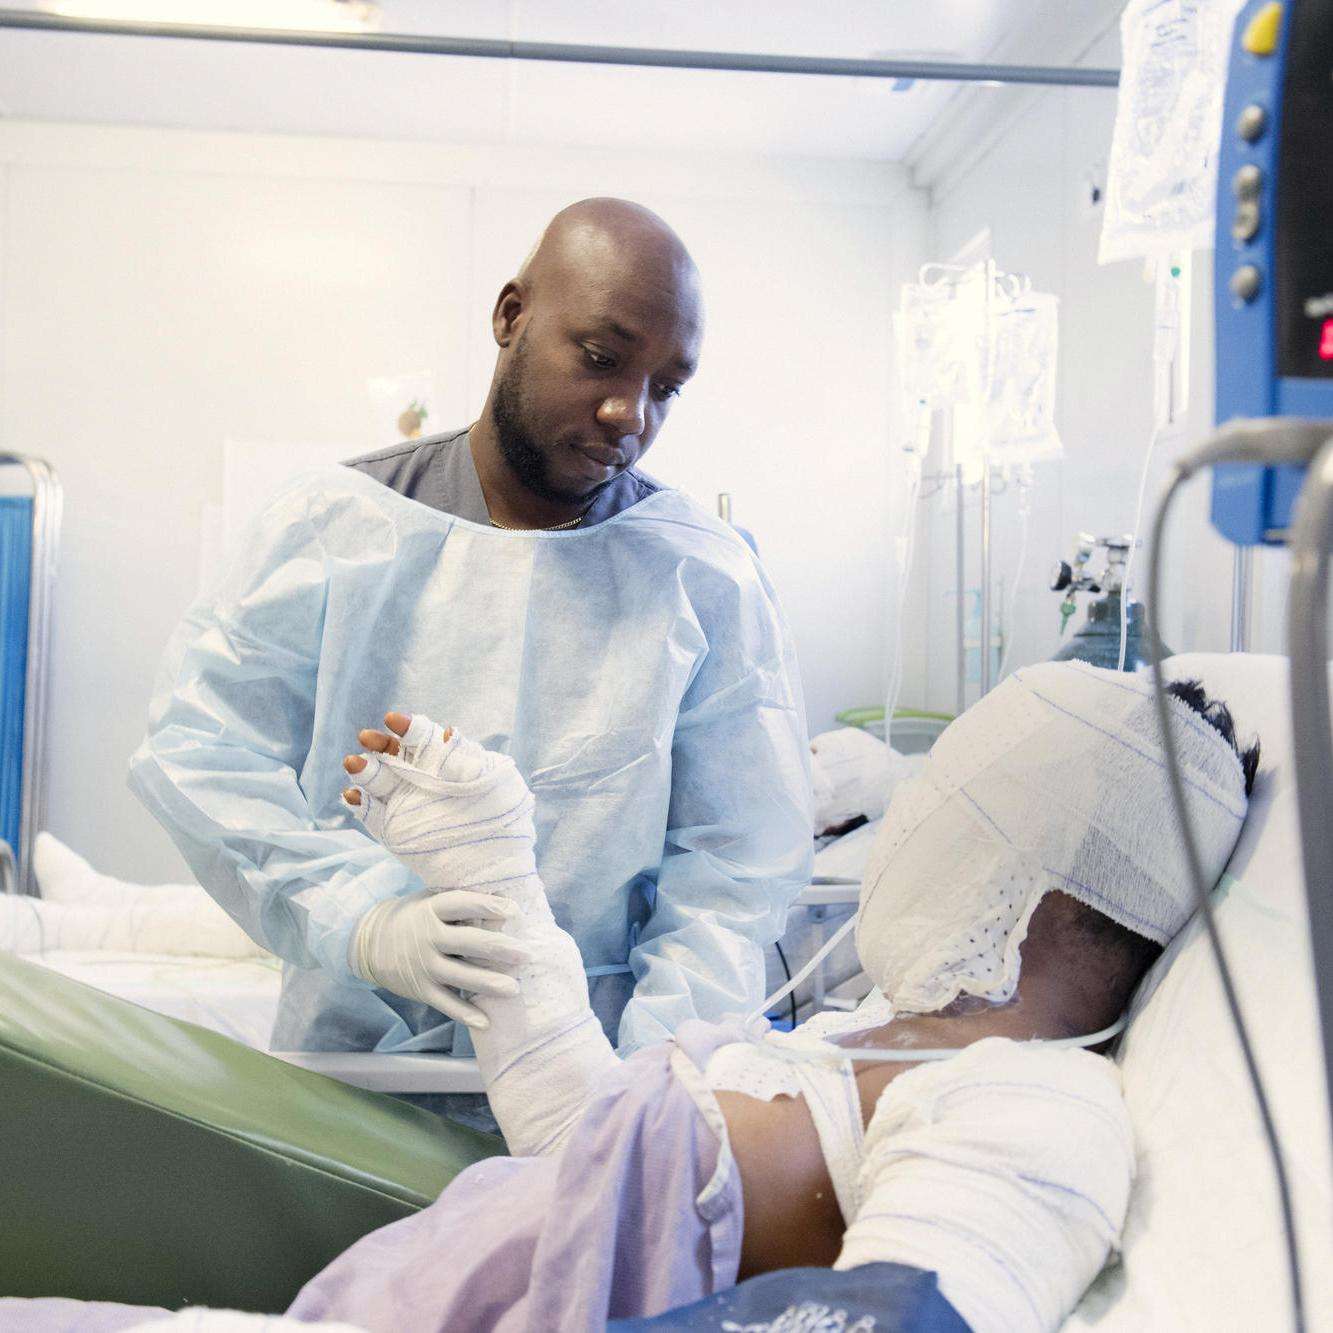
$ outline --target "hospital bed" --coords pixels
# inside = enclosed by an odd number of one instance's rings
[[[183,918],[175,937],[135,944],[133,949],[110,947],[97,937],[98,897],[94,882],[104,878],[68,849],[55,844],[45,851],[38,841],[36,888],[50,888],[51,863],[58,855],[62,874],[85,874],[91,883],[74,904],[0,892],[0,948],[75,980],[158,1013],[208,1028],[258,1050],[268,1050],[281,992],[281,962],[258,948],[236,956],[191,946],[188,918]],[[798,970],[855,907],[861,869],[878,821],[833,841],[816,855],[815,881],[795,903],[781,957],[770,948],[767,975],[770,994],[785,980],[784,965]],[[385,1092],[482,1092],[475,1059],[326,1052],[280,1052],[281,1058],[368,1089]],[[835,990],[860,998],[870,987],[861,974],[850,939],[820,966],[796,995],[801,1019],[827,1005],[851,1004],[828,992]],[[203,895],[196,886],[143,889],[144,896],[190,894]],[[67,917],[83,907],[90,909],[70,924]]]
[[[1136,1136],[1137,1172],[1120,1262],[1103,1271],[1068,1324],[1068,1333],[1128,1333],[1145,1329],[1252,1330],[1289,1327],[1285,1256],[1276,1186],[1254,1103],[1202,925],[1196,918],[1153,968],[1131,1007],[1131,1021],[1116,1055]],[[1229,703],[1243,736],[1260,735],[1264,757],[1245,828],[1213,903],[1292,1179],[1310,1328],[1333,1329],[1333,1164],[1303,884],[1285,657],[1194,654],[1174,658],[1170,674],[1199,677],[1210,694]]]
[[[186,1300],[278,1309],[308,1275],[358,1232],[424,1205],[459,1168],[502,1145],[383,1097],[289,1066],[214,1033],[108,998],[49,971],[0,955],[0,1177],[7,1179],[9,1209],[25,1225],[0,1229],[0,1277],[7,1292],[172,1303]],[[1205,941],[1191,924],[1154,968],[1137,999],[1117,1057],[1137,1138],[1138,1172],[1121,1258],[1099,1277],[1067,1325],[1067,1333],[1125,1333],[1146,1329],[1248,1330],[1282,1326],[1284,1261],[1272,1175]],[[1283,658],[1196,655],[1177,659],[1173,666],[1231,705],[1243,735],[1260,734],[1265,757],[1249,819],[1215,903],[1293,1176],[1308,1288],[1318,1317],[1328,1318],[1326,1294],[1333,1289],[1333,1179],[1302,895]],[[195,1218],[213,1216],[207,1227],[180,1219],[184,1195]]]

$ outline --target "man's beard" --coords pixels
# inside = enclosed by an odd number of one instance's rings
[[[544,500],[567,504],[586,504],[614,478],[578,492],[563,490],[552,483],[545,454],[526,424],[523,402],[523,372],[526,362],[526,328],[520,336],[509,364],[498,383],[492,401],[492,418],[500,451],[507,464],[524,487]]]

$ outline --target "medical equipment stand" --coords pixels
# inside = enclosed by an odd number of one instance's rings
[[[956,712],[959,716],[966,708],[965,590],[966,586],[965,566],[966,552],[965,520],[966,492],[963,469],[960,464],[956,469],[956,518],[955,533],[956,567]],[[946,427],[948,440],[951,444],[952,431],[951,426]]]
[[[1217,436],[1178,462],[1154,527],[1152,574],[1154,612],[1160,590],[1160,539],[1169,505],[1184,481],[1201,467],[1213,468],[1211,523],[1239,548],[1290,543],[1293,561],[1288,610],[1292,726],[1305,891],[1328,1102],[1333,1109],[1333,821],[1328,817],[1333,768],[1328,669],[1329,554],[1333,544],[1333,247],[1328,244],[1329,217],[1333,216],[1333,174],[1326,168],[1333,137],[1333,5],[1326,0],[1246,0],[1235,18],[1219,149],[1214,266]],[[1295,1326],[1305,1327],[1298,1238],[1281,1147],[1211,911],[1188,821],[1178,759],[1172,746],[1159,664],[1155,684],[1176,809],[1180,813],[1201,911],[1270,1148],[1282,1206]],[[1249,568],[1237,561],[1232,638],[1244,640]]]
[[[1229,652],[1248,652],[1250,647],[1250,629],[1253,588],[1253,553],[1252,548],[1237,546],[1234,555],[1230,645]]]
[[[28,605],[28,632],[23,722],[21,807],[18,846],[12,850],[18,865],[14,883],[19,893],[37,894],[37,887],[32,868],[32,848],[35,836],[45,826],[48,782],[47,763],[47,732],[52,611],[63,500],[63,491],[52,468],[44,460],[0,451],[0,465],[20,468],[26,473],[32,489],[31,540]]]
[[[991,522],[992,516],[991,467],[988,459],[983,462],[980,498],[981,552],[981,593],[979,649],[980,697],[985,697],[992,689],[992,561]]]
[[[979,698],[987,695],[993,686],[992,491],[992,467],[989,457],[983,454],[979,497],[980,593],[978,640]],[[965,597],[966,593],[966,488],[963,466],[955,465],[956,499],[955,549],[956,569],[956,713],[961,715],[967,708],[966,687]],[[1000,274],[993,258],[987,257],[982,263],[985,286],[985,326],[990,329],[995,289]],[[945,413],[942,442],[947,457],[952,453],[953,435],[952,411]]]
[[[1213,470],[1212,525],[1241,548],[1290,542],[1293,561],[1288,610],[1293,730],[1307,900],[1330,1099],[1333,1104],[1333,822],[1328,819],[1333,746],[1329,731],[1327,638],[1330,448],[1323,442],[1333,436],[1333,251],[1327,232],[1333,209],[1333,174],[1326,168],[1333,139],[1333,6],[1325,0],[1248,0],[1237,16],[1227,85],[1219,159],[1215,285],[1217,420],[1252,418],[1254,445],[1245,461],[1219,463]]]

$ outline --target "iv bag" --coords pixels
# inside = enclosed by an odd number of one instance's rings
[[[1121,20],[1123,57],[1099,257],[1102,264],[1130,258],[1151,257],[1213,245],[1218,144],[1231,35],[1236,15],[1245,0],[1129,0]]]
[[[1058,350],[1058,299],[1050,294],[1027,291],[1011,296],[1000,295],[993,301],[989,321],[989,359],[984,388],[984,447],[992,463],[1007,467],[1060,456],[1063,450],[1054,423],[1056,374]]]
[[[942,278],[905,285],[895,321],[899,355],[898,380],[904,424],[914,452],[925,454],[932,414],[941,411],[949,413],[950,465],[962,467],[965,477],[975,481],[989,458],[992,465],[1011,466],[1058,456],[1062,449],[1054,425],[1055,379],[1057,364],[1058,301],[1053,296],[1026,290],[1025,281],[997,273],[992,265],[981,264],[966,270],[938,270]]]
[[[981,391],[985,332],[985,271],[981,267],[931,281],[924,280],[904,285],[894,321],[898,355],[898,381],[903,411],[909,421],[922,409],[928,413],[978,399]]]

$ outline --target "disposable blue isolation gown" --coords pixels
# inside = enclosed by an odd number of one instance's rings
[[[792,642],[765,575],[738,535],[678,492],[664,489],[588,530],[515,532],[480,526],[415,502],[348,468],[313,471],[280,493],[247,533],[242,554],[214,594],[191,607],[167,649],[145,740],[131,762],[131,786],[166,827],[202,883],[247,932],[286,961],[273,1049],[450,1050],[453,1026],[436,1011],[359,982],[348,967],[348,944],[357,921],[375,903],[422,885],[342,811],[343,758],[390,707],[424,713],[514,757],[536,796],[538,865],[558,921],[575,936],[589,971],[593,1007],[622,1051],[660,1040],[693,1015],[712,1020],[759,1004],[764,981],[763,947],[781,935],[789,903],[808,881],[812,848],[807,739]]]

